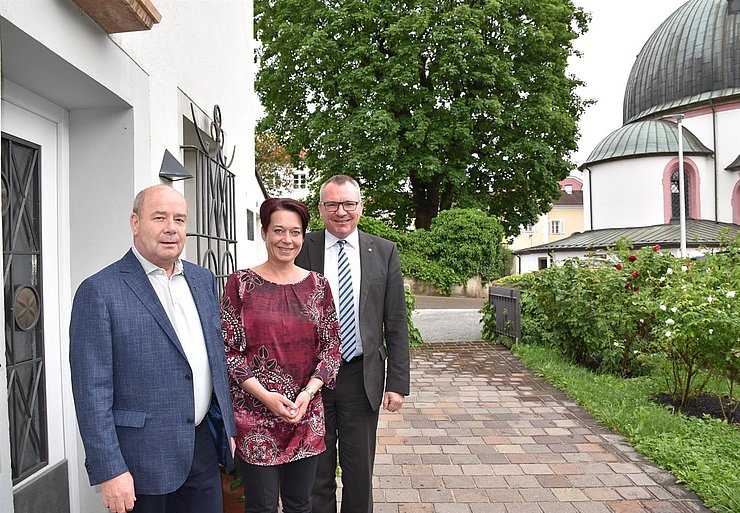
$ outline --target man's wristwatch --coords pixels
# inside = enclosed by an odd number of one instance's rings
[[[300,391],[305,392],[309,395],[309,396],[311,400],[313,399],[316,393],[311,387],[307,386]]]

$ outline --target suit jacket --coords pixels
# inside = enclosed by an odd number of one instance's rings
[[[85,280],[75,293],[70,328],[70,357],[73,391],[79,428],[86,454],[86,468],[92,486],[128,471],[133,475],[136,493],[149,495],[160,495],[172,492],[184,483],[192,464],[195,439],[193,381],[191,370],[175,331],[147,276],[133,252],[129,251],[122,259]],[[227,376],[216,283],[213,272],[184,261],[184,274],[197,308],[202,326],[213,381],[214,399],[220,406],[229,436],[236,435]]]
[[[361,277],[359,303],[359,326],[363,348],[363,372],[366,395],[373,408],[377,410],[381,406],[384,391],[393,391],[407,396],[409,392],[409,350],[404,287],[396,245],[388,240],[359,231],[359,245],[361,269]],[[313,271],[324,273],[325,230],[306,234],[302,249],[296,260],[297,265]]]

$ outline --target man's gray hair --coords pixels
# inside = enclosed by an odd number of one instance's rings
[[[334,175],[328,179],[321,185],[320,190],[320,201],[323,201],[324,190],[328,184],[333,183],[339,186],[349,182],[356,189],[358,193],[358,197],[359,201],[362,201],[362,196],[361,192],[360,187],[357,181],[351,177],[346,175]]]

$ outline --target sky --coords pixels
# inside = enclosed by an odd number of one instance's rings
[[[596,100],[595,104],[587,108],[579,123],[580,134],[579,148],[572,158],[576,165],[582,164],[597,144],[605,137],[622,126],[622,104],[627,80],[636,56],[655,29],[686,0],[574,0],[574,4],[589,12],[592,17],[588,32],[574,42],[574,46],[583,54],[581,58],[572,58],[569,64],[569,71],[587,84],[577,92],[582,98]]]

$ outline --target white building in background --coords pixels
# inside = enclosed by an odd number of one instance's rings
[[[562,240],[516,251],[521,272],[536,270],[544,257],[550,262],[604,250],[621,237],[628,237],[635,247],[657,244],[676,253],[679,246],[679,226],[678,127],[675,116],[683,115],[683,156],[686,198],[687,246],[690,255],[699,254],[701,249],[715,247],[723,229],[740,234],[740,72],[740,0],[690,0],[668,17],[646,42],[636,59],[626,86],[623,111],[624,125],[605,137],[579,167],[584,179],[584,231]]]
[[[98,490],[89,486],[75,420],[68,366],[68,328],[72,297],[81,280],[122,256],[132,243],[128,220],[135,192],[151,184],[170,183],[189,198],[190,222],[185,258],[199,262],[221,275],[264,259],[264,251],[255,214],[264,198],[254,172],[254,113],[248,108],[253,94],[252,3],[247,0],[1,0],[0,5],[0,95],[4,298],[5,350],[0,352],[0,453],[0,509],[4,512],[103,512]]]

